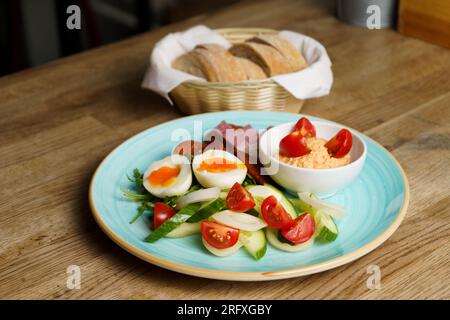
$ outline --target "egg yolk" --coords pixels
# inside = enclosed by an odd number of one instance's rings
[[[220,173],[225,172],[236,169],[241,166],[235,162],[229,161],[223,158],[211,158],[205,160],[201,162],[197,169],[197,171],[205,171],[213,173]]]
[[[180,172],[180,167],[171,167],[163,166],[153,171],[148,177],[148,181],[149,181],[151,185],[160,186],[168,186],[173,183],[173,182]]]

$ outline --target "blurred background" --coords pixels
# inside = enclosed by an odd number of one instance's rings
[[[51,61],[55,59],[110,43],[151,29],[199,15],[207,14],[240,1],[240,0],[70,0],[0,0],[0,76],[8,74]],[[335,8],[337,17],[344,22],[355,26],[366,27],[367,9],[369,5],[376,4],[381,8],[381,28],[393,28],[406,35],[415,37],[450,49],[450,0],[309,0],[312,1],[322,1]],[[67,7],[74,4],[80,6],[82,26],[81,30],[69,30],[65,25],[69,16],[66,12]]]
[[[216,0],[212,1],[196,0],[0,0],[0,76],[25,69],[34,66],[65,56],[112,42],[167,24],[197,15],[207,13],[238,1],[239,0]],[[67,30],[66,25],[66,20],[69,15],[66,11],[67,7],[76,3],[81,9],[82,30]]]

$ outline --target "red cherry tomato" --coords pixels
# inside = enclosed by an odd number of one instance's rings
[[[299,131],[294,131],[283,138],[280,142],[279,146],[280,154],[287,157],[297,157],[302,156],[309,153],[310,149],[307,147],[305,139]]]
[[[238,183],[236,182],[229,191],[226,200],[227,207],[231,210],[239,212],[244,212],[252,209],[255,205],[254,199],[248,191]]]
[[[352,146],[352,135],[349,130],[345,129],[341,129],[336,135],[325,144],[325,146],[328,150],[328,152],[332,157],[337,158],[341,158],[348,154]]]
[[[316,137],[316,131],[314,126],[313,125],[307,118],[303,117],[296,123],[296,124],[294,127],[294,131],[299,131],[303,137]]]
[[[153,228],[156,229],[162,224],[171,218],[176,212],[173,208],[165,203],[161,202],[155,202],[154,207],[154,219]]]
[[[281,233],[285,239],[295,244],[303,243],[309,240],[313,235],[315,231],[315,223],[313,217],[309,213],[305,213],[294,219],[295,225],[287,229],[281,231]]]
[[[234,228],[230,227],[220,224],[214,222],[206,221],[201,221],[201,231],[203,239],[205,239],[207,243],[214,247],[218,249],[225,249],[231,247],[237,243],[239,236],[241,230]]]
[[[284,229],[289,228],[293,226],[294,222],[290,215],[286,211],[280,202],[272,195],[264,199],[261,206],[261,211],[264,219],[267,223],[270,226],[277,229]]]

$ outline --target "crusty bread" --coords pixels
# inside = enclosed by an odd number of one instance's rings
[[[263,44],[251,42],[246,42],[233,45],[229,50],[235,56],[248,59],[252,61],[261,67],[264,71],[267,76],[273,76],[285,73],[291,72],[291,66],[281,53],[277,50],[270,46]]]
[[[198,45],[191,51],[179,57],[173,63],[171,67],[207,80],[211,82],[236,82],[246,80],[260,80],[269,77],[291,72],[299,71],[307,66],[305,60],[301,54],[288,40],[275,35],[264,35],[251,38],[242,43],[235,44],[228,50],[217,44],[202,44]]]
[[[204,61],[207,72],[207,77],[209,81],[227,82],[228,81],[242,81],[247,79],[246,73],[242,70],[241,66],[235,57],[231,54],[223,47],[217,44],[200,44],[194,50],[194,52],[198,53]]]
[[[247,74],[237,59],[222,46],[215,44],[202,44],[197,46],[191,51],[179,57],[173,62],[172,67],[179,70],[199,77],[211,82],[243,81],[248,79]]]
[[[214,82],[220,81],[219,80],[217,68],[220,67],[215,65],[214,59],[211,54],[210,54],[204,49],[194,49],[194,50],[190,52],[201,67],[205,75],[207,81]]]
[[[291,72],[299,71],[307,66],[306,62],[300,51],[296,49],[292,43],[288,40],[277,35],[259,35],[261,36],[256,36],[245,41],[268,45],[279,51],[284,57],[288,62],[291,67]]]
[[[247,77],[247,80],[259,80],[267,78],[267,77],[263,70],[260,66],[249,60],[244,58],[236,57],[236,58],[240,64],[242,69],[245,73]]]
[[[193,75],[207,80],[207,78],[204,69],[200,63],[200,61],[197,56],[197,54],[192,52],[188,52],[188,53],[182,55],[175,59],[175,60],[172,64],[173,68]]]

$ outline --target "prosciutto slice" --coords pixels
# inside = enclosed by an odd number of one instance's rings
[[[261,175],[261,165],[258,160],[258,151],[259,133],[252,125],[239,126],[223,121],[206,135],[205,140],[210,143],[205,149],[224,149],[229,152],[236,155],[240,160],[244,162],[248,170],[248,174],[253,177],[255,181],[259,184],[269,183],[273,184],[272,179],[266,175]]]

